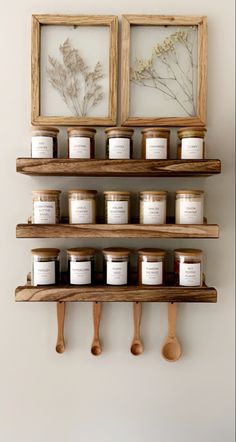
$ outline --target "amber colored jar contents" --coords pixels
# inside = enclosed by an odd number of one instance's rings
[[[177,159],[205,159],[205,142],[204,138],[207,130],[205,127],[199,128],[201,127],[187,127],[185,128],[180,128],[177,132],[178,137],[180,141],[178,142],[177,151]]]
[[[69,203],[69,224],[83,224],[96,223],[96,202],[97,190],[83,190],[79,189],[77,190],[69,190],[68,194],[69,198],[68,197]]]
[[[58,284],[60,279],[59,260],[59,256],[60,250],[53,248],[40,248],[31,250],[32,258],[32,266],[31,281],[33,286],[42,285],[54,285]]]
[[[32,191],[33,197],[33,211],[32,222],[36,224],[55,224],[60,223],[60,198],[61,190],[36,190]]]
[[[142,137],[142,159],[149,159],[156,160],[167,159],[169,158],[170,142],[170,130],[162,128],[158,128],[152,127],[154,128],[146,128],[141,131]]]
[[[142,249],[138,250],[138,279],[139,285],[164,285],[164,268],[166,252],[161,249],[150,248]]]
[[[32,127],[31,148],[31,158],[58,158],[58,141],[57,136],[59,132],[58,128],[52,127]]]
[[[198,286],[202,286],[203,280],[203,254],[202,250],[196,249],[175,249],[174,252],[174,262],[175,282],[177,285],[184,286],[189,286],[193,287]]]
[[[140,224],[166,224],[166,213],[167,191],[144,191],[140,193]]]
[[[105,223],[110,224],[128,224],[130,221],[130,192],[120,191],[104,191],[105,203]]]
[[[200,190],[177,190],[176,193],[175,219],[176,224],[203,224],[204,220],[204,191]]]
[[[95,277],[95,267],[94,265],[95,249],[91,248],[87,248],[72,248],[67,250],[68,262],[68,280],[69,284],[74,285],[88,285],[94,283]]]
[[[106,139],[106,159],[131,159],[133,156],[133,142],[132,137],[134,130],[130,128],[120,127],[114,127],[105,129]]]
[[[87,127],[74,127],[67,129],[68,135],[68,158],[87,159],[95,159],[95,139],[96,129]]]
[[[129,281],[129,261],[130,249],[115,247],[113,248],[109,248],[103,249],[104,261],[104,271],[105,283],[109,285],[127,285]]]

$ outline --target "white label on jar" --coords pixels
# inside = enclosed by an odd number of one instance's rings
[[[167,139],[163,138],[147,138],[146,141],[146,159],[167,159]]]
[[[107,284],[114,285],[123,285],[127,284],[127,277],[128,263],[126,262],[109,262],[108,260],[107,265]]]
[[[91,284],[91,261],[79,262],[70,261],[70,284],[81,285],[87,284]]]
[[[142,261],[142,284],[149,285],[159,285],[163,284],[163,263],[161,262],[148,262],[144,261],[143,263]]]
[[[46,285],[55,284],[55,263],[54,261],[48,262],[40,262],[37,261],[33,263],[34,269],[33,273],[34,279],[34,285]]]
[[[53,139],[52,137],[38,136],[32,136],[32,158],[53,158]]]
[[[147,201],[143,202],[143,224],[165,224],[166,222],[166,202],[164,201],[156,201],[150,202]]]
[[[201,264],[199,263],[180,263],[180,268],[179,273],[180,271],[179,278],[179,284],[182,286],[200,286],[201,284]]]
[[[72,200],[71,202],[70,200],[71,210],[71,216],[70,223],[75,224],[82,224],[93,223],[93,213],[92,206],[93,202],[90,200]]]
[[[56,217],[55,202],[51,202],[35,201],[34,204],[34,214],[33,219],[35,224],[55,224],[56,222]]]
[[[179,223],[182,224],[202,224],[203,222],[202,207],[202,203],[200,202],[193,202],[181,201],[180,204],[180,212]]]
[[[127,224],[128,222],[128,201],[108,201],[107,204],[107,223],[110,224]]]
[[[86,137],[70,137],[69,140],[69,158],[79,158],[86,159],[90,158],[90,138]]]
[[[109,159],[130,159],[130,139],[126,138],[109,138]]]
[[[182,141],[181,154],[181,158],[184,159],[202,159],[203,157],[203,139],[201,138],[183,138]]]

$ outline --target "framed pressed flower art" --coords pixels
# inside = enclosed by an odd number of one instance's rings
[[[103,126],[116,124],[117,94],[117,49],[118,21],[116,16],[85,16],[37,15],[33,15],[32,20],[32,123],[39,125],[99,125]]]
[[[204,126],[206,118],[206,72],[207,54],[206,49],[207,27],[207,17],[142,15],[124,15],[122,19],[122,44],[121,119],[122,125],[129,126]]]

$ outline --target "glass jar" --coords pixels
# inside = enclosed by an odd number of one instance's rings
[[[138,277],[139,285],[164,285],[164,264],[166,253],[163,249],[148,248],[146,249],[142,249],[138,250]]]
[[[180,142],[178,142],[177,151],[177,159],[205,159],[205,140],[204,142],[205,132],[208,130],[204,127],[200,128],[201,127],[189,127],[187,128],[182,128],[177,131],[178,139],[179,137]]]
[[[69,190],[68,194],[69,198],[69,224],[83,224],[96,223],[96,202],[97,190]]]
[[[142,158],[145,159],[160,160],[169,158],[170,140],[170,130],[162,128],[157,128],[146,128],[141,131],[142,135]]]
[[[32,258],[32,266],[31,281],[33,286],[42,285],[54,285],[58,284],[60,279],[59,260],[59,256],[60,250],[55,248],[40,248],[31,250]]]
[[[36,190],[32,191],[33,197],[33,210],[32,223],[37,224],[56,224],[60,223],[60,198],[61,190]]]
[[[105,129],[106,137],[106,159],[131,159],[133,156],[133,142],[132,137],[134,130],[130,128],[120,127],[114,127]]]
[[[96,129],[91,128],[87,127],[75,127],[67,129],[68,135],[68,158],[87,159],[95,159],[95,139]]]
[[[108,285],[127,285],[129,280],[129,262],[130,250],[125,248],[113,247],[115,248],[109,248],[103,249],[104,261],[104,269],[105,283]]]
[[[204,191],[200,190],[177,190],[176,193],[176,199],[175,220],[176,224],[203,224],[204,220]]]
[[[167,195],[167,191],[144,191],[140,193],[140,224],[166,224],[166,213]]]
[[[31,148],[31,158],[58,158],[58,143],[57,136],[59,132],[58,128],[52,127],[32,127]]]
[[[67,250],[68,262],[68,280],[69,284],[74,285],[88,285],[94,283],[95,271],[94,261],[95,253],[95,249],[91,248],[72,248]]]
[[[131,196],[130,192],[120,191],[104,191],[105,203],[105,223],[110,224],[126,224],[130,223],[130,196]]]
[[[203,254],[202,250],[196,249],[175,249],[174,252],[174,262],[175,282],[177,285],[184,286],[189,286],[193,287],[198,286],[202,286],[203,282]]]

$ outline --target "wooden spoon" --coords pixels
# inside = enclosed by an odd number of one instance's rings
[[[142,343],[141,341],[140,332],[141,318],[142,310],[142,306],[141,302],[134,302],[133,305],[133,309],[134,329],[134,335],[132,343],[130,350],[133,355],[136,356],[142,354],[144,348]]]
[[[57,302],[57,314],[58,330],[58,334],[56,348],[56,352],[59,353],[63,353],[65,350],[64,331],[64,327],[65,311],[65,302]]]
[[[176,326],[177,308],[177,304],[175,303],[168,303],[168,335],[165,340],[163,345],[161,351],[163,358],[170,362],[174,362],[178,360],[180,357],[182,353],[181,346],[176,336]]]
[[[101,316],[102,308],[102,303],[100,302],[93,302],[93,315],[94,331],[94,335],[92,344],[91,348],[91,352],[94,356],[98,356],[101,354],[102,350],[102,349],[99,337],[99,329]]]

